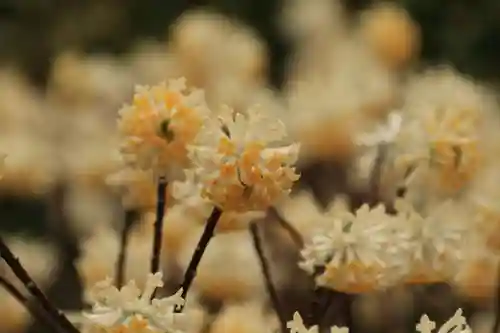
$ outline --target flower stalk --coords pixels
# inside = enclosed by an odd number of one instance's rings
[[[249,226],[252,239],[253,245],[256,251],[258,257],[265,283],[265,285],[269,298],[279,320],[281,332],[284,333],[288,332],[286,323],[287,323],[286,317],[282,308],[280,302],[278,295],[273,283],[270,271],[269,263],[265,256],[261,238],[259,233],[259,229],[257,223],[253,222]]]
[[[58,310],[48,299],[21,264],[0,235],[0,255],[1,257],[11,269],[16,276],[23,284],[31,295],[38,301],[40,305],[54,321],[58,322],[65,332],[70,333],[79,333],[78,329],[72,324],[62,311]]]
[[[162,177],[158,180],[157,193],[156,218],[154,225],[153,247],[152,248],[150,273],[153,274],[157,273],[160,269],[160,264],[162,245],[163,221],[165,212],[167,181]]]
[[[55,332],[60,333],[67,333],[53,318],[51,318],[48,314],[38,303],[33,303],[29,301],[27,297],[22,294],[14,285],[5,279],[0,277],[0,286],[2,287],[15,299],[28,310],[28,311],[35,319],[44,324],[49,328]]]
[[[199,265],[207,247],[215,232],[216,227],[219,220],[222,214],[222,210],[216,207],[214,207],[211,214],[208,219],[205,228],[201,237],[197,245],[190,262],[186,270],[181,287],[182,291],[181,297],[185,300],[196,275],[197,269]],[[180,305],[175,308],[175,313],[179,313],[183,311],[184,306]]]

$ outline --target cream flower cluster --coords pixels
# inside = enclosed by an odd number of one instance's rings
[[[451,201],[433,207],[428,214],[418,213],[410,203],[402,199],[396,202],[397,214],[388,214],[383,204],[371,208],[365,204],[353,213],[349,212],[345,206],[345,210],[333,209],[333,204],[317,221],[312,221],[317,227],[316,231],[310,235],[302,252],[302,260],[298,265],[311,274],[316,275],[316,284],[329,288],[351,293],[361,293],[384,288],[399,282],[418,282],[422,283],[449,280],[455,277],[464,258],[468,242],[475,235],[470,212],[458,203]]]
[[[395,169],[405,176],[407,185],[410,190],[419,190],[430,188],[439,195],[454,195],[468,185],[472,179],[476,177],[484,164],[491,147],[496,140],[490,135],[495,135],[498,122],[496,106],[488,92],[476,84],[450,70],[436,70],[427,72],[410,83],[402,109],[403,119],[400,132],[394,146],[397,157],[393,160]]]
[[[286,136],[285,126],[282,122],[265,114],[261,108],[257,107],[248,110],[246,114],[235,112],[228,108],[224,108],[220,113],[217,119],[211,118],[206,121],[198,136],[194,145],[190,147],[190,153],[194,166],[195,173],[202,185],[202,195],[224,211],[254,211],[265,210],[274,202],[278,201],[289,193],[293,184],[299,177],[292,165],[297,161],[299,148],[297,144],[286,145],[282,143]]]
[[[301,253],[303,261],[298,265],[311,274],[317,275],[316,281],[318,285],[348,292],[362,292],[376,288],[384,283],[382,274],[389,269],[390,265],[396,260],[402,243],[395,241],[395,229],[397,217],[386,214],[383,204],[371,209],[366,203],[353,214],[347,210],[341,211],[330,208],[322,217],[329,221],[323,221],[316,231],[308,241]]]
[[[285,125],[278,119],[271,117],[269,111],[257,106],[249,109],[243,114],[226,107],[217,112],[212,112],[206,105],[203,92],[196,90],[190,91],[186,87],[184,78],[151,87],[137,87],[132,106],[125,106],[120,112],[119,130],[124,139],[121,152],[129,167],[153,172],[157,176],[167,176],[169,181],[180,181],[179,171],[184,171],[186,185],[175,184],[177,196],[185,199],[192,197],[187,202],[194,205],[206,205],[199,197],[227,212],[263,211],[289,193],[293,184],[299,177],[293,166],[298,158],[299,148],[298,144],[286,143],[287,135]]]
[[[118,122],[119,131],[123,138],[121,150],[122,155],[129,166],[145,170],[153,170],[157,176],[167,176],[179,169],[189,165],[189,160],[187,156],[187,145],[193,141],[197,134],[208,111],[202,90],[187,90],[185,79],[179,79],[153,86],[137,86],[132,104],[124,106],[119,112],[120,118]]]
[[[290,333],[319,333],[319,327],[316,325],[312,326],[308,328],[304,325],[303,320],[299,313],[295,311],[293,318],[293,320],[287,323],[287,327],[290,331]],[[345,327],[339,327],[335,326],[330,328],[330,333],[349,333],[349,328]]]
[[[93,300],[94,304],[91,312],[84,314],[86,319],[84,325],[89,332],[151,333],[168,332],[182,332],[185,324],[183,318],[184,314],[178,314],[174,313],[174,307],[184,304],[184,300],[180,297],[181,291],[169,297],[151,300],[151,297],[156,289],[163,286],[162,276],[161,272],[154,275],[150,274],[147,280],[144,290],[142,292],[137,286],[133,280],[119,290],[113,286],[111,279],[107,279],[96,284],[89,293],[90,298]]]
[[[420,333],[472,333],[471,329],[468,325],[466,319],[463,315],[462,309],[458,309],[454,315],[447,321],[436,331],[436,323],[430,320],[427,315],[422,315],[420,322],[416,327],[416,331]]]
[[[423,333],[473,333],[470,327],[467,323],[466,319],[463,315],[462,309],[458,309],[455,314],[440,327],[436,331],[436,323],[430,320],[426,314],[422,316],[419,323],[416,326],[416,332]],[[299,313],[295,312],[292,320],[287,323],[287,327],[291,333],[318,333],[319,329],[317,325],[312,326],[308,328],[304,325],[303,320]],[[330,333],[349,333],[349,328],[334,326],[330,328]]]

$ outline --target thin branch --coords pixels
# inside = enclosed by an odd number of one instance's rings
[[[371,199],[376,200],[380,195],[380,186],[382,174],[383,166],[387,156],[388,148],[387,144],[381,143],[377,148],[377,153],[372,170],[371,169],[369,188],[371,196]]]
[[[18,279],[21,281],[28,291],[48,314],[63,327],[66,332],[71,333],[79,333],[78,329],[71,323],[65,315],[52,304],[26,271],[19,261],[11,251],[0,235],[0,255],[11,269]]]
[[[215,232],[216,227],[221,215],[222,215],[222,211],[219,208],[215,207],[214,208],[206,223],[205,228],[201,237],[194,252],[190,262],[184,275],[183,281],[181,286],[182,290],[182,298],[185,300],[194,279],[196,275],[197,269],[204,253],[207,247]],[[180,313],[183,309],[183,305],[175,308],[175,313]]]
[[[134,222],[133,217],[134,214],[129,213],[131,212],[126,212],[125,214],[123,227],[121,231],[120,244],[120,249],[116,266],[116,277],[115,283],[117,288],[121,288],[124,284],[126,265],[127,251],[130,232]]]
[[[0,277],[0,286],[2,287],[15,299],[28,310],[33,317],[38,321],[44,324],[49,328],[53,330],[58,333],[66,333],[66,331],[38,304],[30,302],[15,286],[4,278]]]
[[[272,207],[268,210],[268,214],[280,224],[288,233],[290,237],[298,249],[302,249],[304,246],[304,241],[300,233],[277,211],[275,207]]]
[[[500,264],[497,269],[497,284],[496,289],[495,310],[495,319],[492,331],[492,333],[498,333],[500,328]]]
[[[164,178],[160,178],[158,182],[157,189],[156,219],[154,225],[154,234],[152,251],[151,256],[151,263],[150,272],[153,274],[157,273],[160,269],[160,262],[162,249],[163,223],[165,211],[166,197],[167,182]],[[154,292],[152,297],[155,297]]]
[[[262,241],[259,233],[258,226],[254,221],[250,225],[250,231],[252,238],[253,244],[256,251],[264,278],[266,289],[272,305],[278,317],[280,324],[281,332],[284,333],[288,332],[287,326],[287,322],[286,317],[280,303],[276,289],[275,290],[270,271],[269,264],[265,256],[262,244]]]

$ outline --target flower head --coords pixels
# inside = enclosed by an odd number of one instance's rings
[[[181,305],[185,302],[180,296],[181,290],[172,296],[161,299],[150,299],[155,290],[163,285],[161,272],[149,276],[145,287],[142,293],[133,280],[119,290],[113,286],[111,279],[107,279],[96,284],[90,292],[90,296],[94,302],[93,308],[91,312],[85,314],[88,324],[92,327],[105,332],[129,332],[131,333],[182,332],[183,322],[183,314],[174,314],[173,310],[175,306]]]
[[[293,184],[299,177],[292,165],[297,161],[299,148],[297,144],[285,145],[280,142],[286,137],[285,125],[278,120],[267,116],[258,108],[250,109],[247,114],[237,113],[226,107],[217,120],[207,120],[190,151],[197,175],[202,185],[202,196],[208,199],[225,211],[250,211],[265,210],[272,204],[289,193]]]
[[[315,271],[324,269],[323,273],[318,276],[316,281],[319,285],[338,290],[349,292],[363,292],[386,286],[394,277],[390,278],[383,273],[393,265],[392,259],[398,251],[394,248],[399,245],[393,228],[395,217],[386,214],[383,204],[372,209],[364,205],[353,214],[347,211],[343,213],[337,212],[333,215],[332,211],[325,213],[330,219],[329,225],[319,229],[302,251],[303,260],[299,265],[313,275]]]
[[[422,315],[420,322],[416,327],[416,331],[420,333],[470,333],[472,332],[466,321],[466,319],[463,315],[462,309],[458,309],[455,314],[436,331],[436,322],[431,321],[427,315]]]
[[[308,328],[306,328],[303,322],[302,318],[298,312],[294,312],[293,320],[287,323],[287,327],[290,331],[290,333],[318,333],[319,329],[317,325],[312,326]],[[330,328],[330,333],[348,333],[350,328],[346,327],[339,327],[335,326]]]
[[[466,207],[457,202],[449,200],[429,207],[428,213],[417,212],[409,203],[402,199],[396,202],[396,208],[403,223],[399,229],[400,238],[406,245],[406,251],[400,253],[402,257],[407,256],[407,263],[406,268],[410,268],[408,281],[418,283],[445,281],[455,276],[462,265],[467,248],[466,243],[473,235],[470,225],[472,216]]]
[[[208,111],[204,99],[204,93],[199,90],[188,91],[185,84],[185,79],[179,79],[153,86],[137,86],[132,105],[125,105],[120,111],[120,118],[118,124],[119,130],[123,138],[123,143],[121,151],[127,163],[132,167],[147,170],[153,170],[157,176],[169,175],[179,167],[184,167],[190,163],[187,154],[187,145],[193,141],[202,125],[202,118]]]

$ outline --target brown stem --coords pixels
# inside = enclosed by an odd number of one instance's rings
[[[11,269],[16,276],[23,284],[31,295],[38,301],[40,305],[51,317],[55,321],[57,321],[64,330],[69,333],[79,333],[78,329],[71,323],[65,315],[52,304],[26,271],[19,261],[11,251],[0,235],[0,255]]]
[[[66,331],[42,308],[41,308],[39,304],[33,303],[28,300],[14,285],[5,279],[0,277],[0,285],[15,299],[28,310],[33,317],[40,322],[45,324],[49,328],[53,330],[58,333],[66,333]]]
[[[181,286],[182,290],[182,297],[185,301],[189,290],[196,275],[197,269],[204,253],[207,247],[215,232],[216,227],[221,215],[222,215],[222,211],[219,208],[215,207],[214,208],[206,223],[205,228],[201,237],[194,252],[190,262],[184,275],[183,281]],[[175,313],[179,313],[183,311],[183,306],[177,306],[174,311]]]
[[[298,249],[302,249],[304,246],[304,241],[300,233],[277,211],[275,207],[271,207],[268,212],[270,216],[276,220],[288,233],[290,237]]]
[[[281,332],[284,333],[288,332],[287,326],[287,322],[286,317],[280,303],[278,295],[273,283],[270,271],[269,264],[265,256],[262,244],[262,241],[259,233],[258,226],[254,221],[250,225],[250,231],[252,238],[253,244],[257,254],[261,268],[262,273],[264,277],[265,284],[268,295],[272,305],[278,317],[280,324]]]
[[[388,147],[387,144],[381,143],[377,148],[377,154],[370,176],[370,181],[369,188],[372,201],[378,199],[380,195],[380,186],[382,174],[383,165],[387,156]]]
[[[116,267],[116,276],[115,283],[117,288],[121,288],[123,286],[125,277],[126,263],[128,243],[129,239],[130,231],[133,225],[133,214],[127,212],[125,215],[123,227],[121,231],[120,244],[120,248],[117,262]]]
[[[492,333],[498,333],[500,328],[500,264],[497,269],[497,282],[496,289],[495,310],[495,319],[494,324],[492,329]]]
[[[151,263],[150,272],[153,274],[157,273],[160,269],[160,262],[162,249],[163,223],[165,211],[166,195],[167,183],[164,178],[160,178],[158,182],[157,189],[156,219],[154,225],[154,234],[152,251],[151,256]],[[154,298],[155,294],[154,292],[151,298]]]

